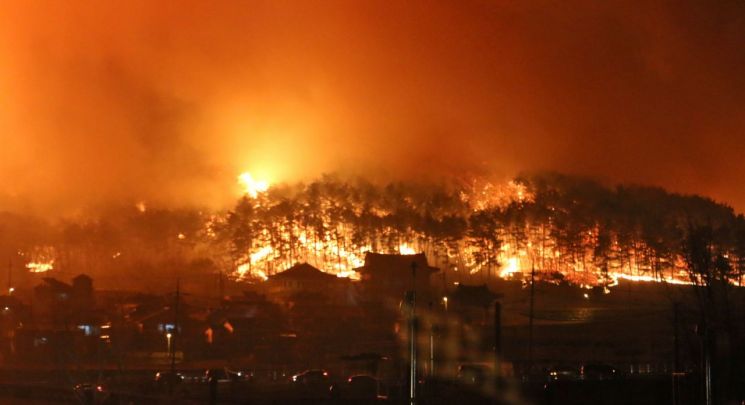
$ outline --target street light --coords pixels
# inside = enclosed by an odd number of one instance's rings
[[[169,333],[166,333],[167,343],[167,350],[169,354],[171,351],[171,341],[172,335],[169,331]]]
[[[448,311],[448,298],[447,296],[443,296],[442,300],[443,300],[444,307],[446,312]]]

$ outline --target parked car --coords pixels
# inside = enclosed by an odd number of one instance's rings
[[[609,365],[603,364],[585,364],[580,369],[580,378],[584,380],[607,380],[617,378],[618,374],[617,370],[613,367]]]
[[[166,371],[156,372],[154,380],[158,386],[166,386],[170,384],[177,385],[181,384],[184,380],[184,374],[177,372]]]
[[[348,378],[344,392],[346,398],[353,399],[363,399],[361,400],[377,399],[379,388],[379,381],[374,377],[366,375],[356,375]]]
[[[220,382],[233,382],[244,381],[248,379],[250,375],[241,371],[228,369],[229,368],[215,368],[206,370],[205,375],[205,380],[209,380],[211,378],[216,378]]]
[[[101,384],[91,383],[78,383],[74,388],[75,395],[82,404],[96,404],[103,403],[109,395],[109,393],[105,386]]]
[[[294,375],[290,377],[291,382],[295,388],[295,393],[299,399],[316,399],[327,398],[332,395],[331,384],[329,374],[326,370],[318,369],[311,369]]]
[[[579,377],[579,373],[577,369],[573,367],[567,366],[558,366],[549,370],[548,375],[548,381],[556,381],[577,380]]]
[[[468,385],[483,385],[491,372],[490,368],[482,364],[461,364],[458,369],[457,379],[462,383]]]
[[[313,369],[311,370],[307,370],[292,376],[291,379],[292,383],[307,384],[328,383],[329,379],[329,374],[326,370],[320,369]]]

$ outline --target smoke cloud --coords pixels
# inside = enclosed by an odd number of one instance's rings
[[[745,134],[745,2],[646,4],[623,2],[508,2],[475,0],[458,2],[288,1],[214,2],[53,2],[16,1],[2,5],[0,16],[0,208],[66,214],[110,203],[145,201],[157,204],[223,206],[235,200],[237,174],[245,170],[272,181],[296,181],[330,171],[387,178],[459,176],[469,173],[513,174],[525,170],[552,170],[595,176],[614,181],[661,185],[675,191],[705,194],[744,210]]]

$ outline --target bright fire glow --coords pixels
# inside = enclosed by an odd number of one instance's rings
[[[31,262],[26,264],[26,268],[33,273],[40,273],[49,271],[54,269],[54,260],[50,260],[49,262]]]
[[[337,277],[342,278],[348,278],[352,280],[360,280],[360,278],[361,278],[359,273],[354,271],[339,271],[341,272],[337,273]]]
[[[256,198],[259,194],[267,191],[269,187],[268,181],[255,179],[249,172],[245,172],[238,175],[238,180],[240,184],[243,188],[245,193],[252,198]]]
[[[413,255],[417,253],[415,249],[405,243],[404,243],[399,246],[399,253],[402,255]]]
[[[273,252],[273,248],[269,246],[265,246],[258,251],[250,255],[250,260],[251,264],[255,264],[268,256]]]
[[[622,279],[637,282],[665,282],[670,284],[687,285],[692,285],[693,283],[688,280],[684,280],[676,278],[659,276],[661,277],[655,277],[651,275],[633,275],[622,273],[610,273],[609,275],[613,282],[610,286],[618,285],[618,279]]]
[[[31,273],[43,273],[54,269],[56,253],[54,248],[50,246],[43,246],[37,247],[27,253],[31,260],[25,266]]]
[[[519,257],[511,257],[507,259],[505,264],[500,271],[499,276],[502,278],[506,278],[515,273],[520,273]]]

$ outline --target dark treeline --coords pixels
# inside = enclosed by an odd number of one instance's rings
[[[378,184],[360,179],[349,180],[327,175],[311,183],[275,186],[253,198],[245,196],[229,212],[219,213],[185,209],[177,210],[136,207],[116,207],[91,219],[49,222],[8,213],[0,215],[0,254],[18,269],[28,263],[53,260],[56,271],[124,278],[171,274],[176,269],[220,271],[240,277],[265,277],[304,260],[326,271],[345,274],[362,264],[365,251],[386,252],[422,251],[454,281],[481,282],[500,275],[518,277],[534,268],[539,277],[588,284],[612,284],[620,275],[691,281],[685,240],[691,229],[705,228],[710,231],[712,248],[730,266],[725,278],[739,281],[745,267],[745,219],[726,206],[700,196],[675,195],[659,188],[636,186],[609,187],[592,180],[550,173],[524,175],[508,183],[495,185],[483,180],[469,182],[433,184],[406,182]]]

